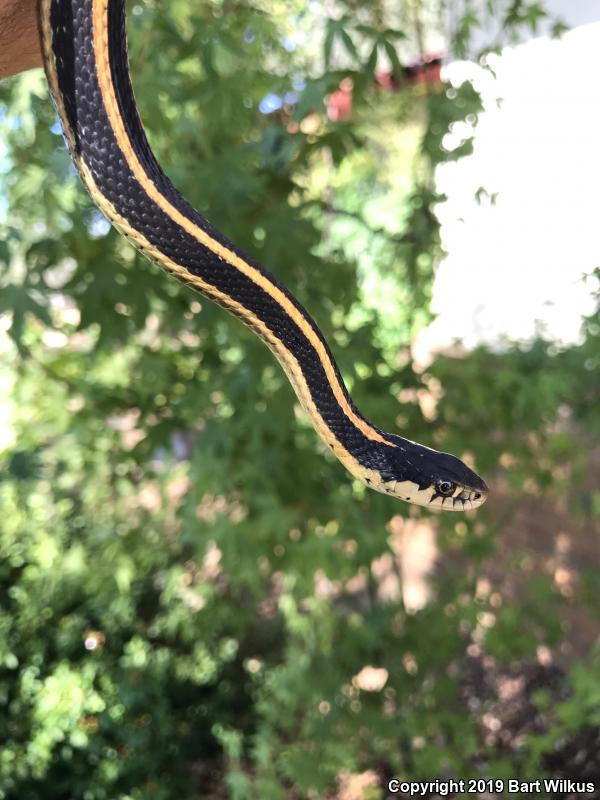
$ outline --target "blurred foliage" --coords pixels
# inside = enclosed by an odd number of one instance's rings
[[[473,641],[502,663],[535,656],[536,646],[561,643],[560,594],[543,576],[500,610],[476,591],[479,566],[494,555],[496,531],[511,519],[512,499],[476,516],[435,518],[446,566],[432,580],[433,598],[422,610],[410,613],[399,596],[381,600],[374,563],[390,554],[392,514],[410,519],[415,512],[352,483],[321,445],[296,406],[292,391],[268,351],[240,324],[151,266],[108,226],[88,200],[70,166],[42,75],[35,71],[0,86],[1,166],[0,320],[5,333],[0,385],[12,389],[0,446],[0,798],[157,799],[228,795],[235,798],[331,797],[342,775],[373,769],[379,774],[428,779],[445,775],[528,775],[560,737],[598,722],[600,703],[591,663],[575,666],[572,691],[549,724],[511,763],[482,739],[480,714],[461,700],[461,666]],[[409,341],[427,321],[432,277],[440,251],[433,175],[436,163],[468,153],[470,141],[448,153],[442,143],[453,123],[477,114],[481,103],[472,86],[409,86],[384,94],[373,77],[383,67],[397,74],[427,27],[442,20],[443,4],[409,4],[395,15],[383,3],[329,5],[275,2],[265,3],[155,1],[130,8],[134,85],[153,147],[178,188],[235,242],[276,272],[313,314],[333,347],[357,402],[377,424],[457,453],[477,453],[478,466],[505,498],[524,494],[541,503],[561,498],[570,512],[586,520],[600,517],[599,497],[581,489],[589,436],[598,431],[598,316],[587,320],[582,346],[560,351],[549,341],[438,359],[424,374],[413,369]],[[478,17],[467,3],[450,31],[449,50],[472,53],[471,35],[493,17],[509,36],[536,25],[544,11],[538,3],[489,3]],[[326,115],[326,98],[346,78],[353,79],[352,115],[336,122]],[[387,672],[385,688],[368,692],[355,677],[369,664]],[[438,400],[434,419],[425,420],[419,400],[432,393]],[[598,613],[597,580],[590,574],[585,595]],[[513,553],[514,574],[525,574],[527,553]]]

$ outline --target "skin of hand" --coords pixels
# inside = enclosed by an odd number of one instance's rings
[[[37,23],[37,0],[0,0],[0,79],[6,78],[34,67],[42,66],[42,60]]]

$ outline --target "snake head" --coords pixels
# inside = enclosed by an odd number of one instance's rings
[[[386,448],[384,466],[378,470],[381,478],[381,483],[372,487],[380,491],[411,503],[431,508],[455,511],[475,509],[487,500],[488,488],[485,481],[456,456],[438,451],[394,435],[388,435],[396,446],[392,448]]]

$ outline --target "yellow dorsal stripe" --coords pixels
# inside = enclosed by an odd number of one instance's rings
[[[351,422],[369,439],[394,447],[392,443],[387,440],[352,409],[338,380],[334,367],[322,341],[313,328],[286,295],[263,274],[235,253],[217,241],[183,214],[169,202],[150,179],[135,153],[125,127],[117,101],[110,68],[108,33],[108,0],[93,0],[93,37],[97,75],[105,109],[117,142],[133,174],[146,193],[164,213],[201,244],[234,267],[269,294],[285,311],[307,338],[317,353],[338,404]]]

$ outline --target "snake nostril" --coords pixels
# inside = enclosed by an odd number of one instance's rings
[[[481,495],[480,493],[475,493],[474,498],[475,499],[477,500],[478,499],[482,496]]]

